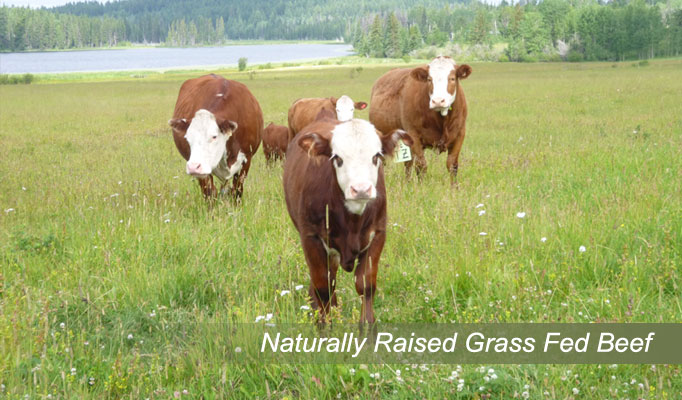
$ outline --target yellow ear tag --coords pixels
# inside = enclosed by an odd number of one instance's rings
[[[410,147],[404,144],[402,140],[398,140],[398,149],[397,153],[395,157],[395,162],[399,162],[397,163],[410,161],[412,160]]]

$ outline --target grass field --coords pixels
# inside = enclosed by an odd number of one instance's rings
[[[174,146],[168,124],[181,82],[197,73],[179,72],[129,79],[0,86],[0,385],[0,398],[237,398],[476,398],[591,399],[682,398],[682,373],[680,365],[485,365],[230,365],[209,339],[211,327],[224,322],[254,322],[257,316],[273,313],[272,323],[311,323],[305,291],[294,289],[309,282],[298,236],[286,212],[281,184],[281,167],[266,168],[261,150],[254,159],[241,207],[223,201],[210,209],[201,197],[197,183],[184,174],[184,162]],[[458,188],[450,189],[444,156],[427,153],[428,173],[422,182],[405,180],[402,165],[388,163],[387,180],[389,227],[379,275],[375,312],[380,322],[682,322],[682,60],[663,60],[638,68],[629,63],[551,64],[472,64],[474,74],[463,83],[469,106],[467,136],[462,151]],[[263,71],[253,76],[225,70],[223,75],[246,82],[260,102],[267,122],[285,123],[288,105],[297,98],[346,94],[368,102],[372,83],[390,67],[367,65]],[[354,290],[350,273],[339,272],[339,303],[334,322],[357,322],[361,303]],[[492,367],[498,379],[484,378]]]

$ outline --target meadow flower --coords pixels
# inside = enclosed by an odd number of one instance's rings
[[[236,347],[235,349],[235,353],[241,353],[242,351],[241,347]]]
[[[150,314],[149,313],[149,317],[153,317],[152,318],[156,316],[156,314],[155,310],[152,310]]]
[[[353,375],[355,374],[356,370],[354,368],[350,368],[349,371],[350,374]]]
[[[25,191],[27,190],[26,187],[22,186],[22,190]]]
[[[580,246],[579,248],[579,252],[583,253],[586,252],[586,247],[584,246]]]
[[[133,340],[134,337],[133,334],[128,334],[127,339],[129,340]]]
[[[267,313],[265,317],[265,321],[270,321],[268,320],[272,319],[273,315],[272,313]]]
[[[463,383],[459,383],[457,386],[457,391],[459,392],[463,391],[464,387],[464,384]]]
[[[15,211],[15,209],[13,208],[9,208],[4,210],[6,214],[7,213],[10,213]]]
[[[59,325],[59,326],[61,329],[65,329],[65,323],[63,322],[62,321]]]
[[[288,290],[282,290],[280,294],[280,296],[284,296],[290,293],[290,291]]]
[[[486,211],[484,210],[480,210],[478,213],[479,216],[485,215],[486,213]]]
[[[169,223],[170,221],[170,219],[166,219],[165,218],[164,223]]]
[[[574,395],[578,395],[579,393],[579,389],[578,389],[574,387],[573,389],[572,387],[572,392]]]
[[[295,285],[295,290],[298,291],[302,289],[303,289],[304,285],[297,285],[296,287]]]
[[[95,384],[95,379],[94,377],[90,377],[88,383],[91,387],[92,386]]]
[[[499,378],[498,377],[497,374],[493,373],[490,377],[491,380],[495,380]]]
[[[526,213],[524,212],[518,212],[516,215],[517,218],[524,218],[526,215]]]
[[[479,208],[484,207],[484,204],[480,203],[474,208]]]
[[[76,375],[77,369],[75,368],[71,368],[70,373],[71,371],[71,375]]]
[[[487,236],[487,233],[485,232],[481,232],[480,231],[479,236]]]
[[[256,317],[255,321],[256,323],[264,319],[265,317],[261,315],[260,315]]]
[[[524,393],[523,391],[521,395],[524,399],[528,399],[530,396],[529,397],[529,393],[528,391],[524,391]]]
[[[310,306],[304,305],[299,308],[302,310],[306,310],[304,311],[310,310]]]

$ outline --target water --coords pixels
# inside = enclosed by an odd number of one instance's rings
[[[352,46],[341,44],[283,44],[267,45],[239,45],[219,47],[184,48],[155,48],[54,52],[16,53],[0,53],[0,73],[47,73],[160,69],[200,67],[236,66],[240,57],[247,57],[249,65],[268,63],[300,61],[338,57],[350,54]]]

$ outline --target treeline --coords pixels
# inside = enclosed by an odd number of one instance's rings
[[[515,4],[504,1],[498,6],[485,5],[474,0],[420,0],[349,0],[341,2],[328,0],[129,0],[103,3],[93,2],[70,3],[64,6],[40,10],[0,7],[0,50],[21,50],[113,46],[122,41],[141,43],[164,43],[170,46],[187,46],[221,44],[228,40],[251,39],[322,39],[342,39],[352,44],[359,54],[377,57],[400,57],[406,55],[424,55],[422,48],[433,49],[448,46],[474,59],[523,61],[544,60],[623,60],[681,55],[682,51],[682,0],[548,0],[522,0]]]
[[[22,51],[30,50],[60,49],[114,46],[126,38],[126,28],[122,20],[116,18],[106,17],[93,18],[89,17],[55,13],[44,10],[32,10],[28,8],[13,8],[2,6],[0,10],[0,50]]]
[[[378,15],[357,21],[348,37],[359,54],[375,57],[400,57],[424,46],[445,47],[449,42],[481,49],[489,49],[488,55],[493,59],[517,61],[558,60],[618,60],[651,58],[659,56],[676,56],[682,54],[682,8],[662,10],[658,5],[649,5],[642,0],[626,1],[614,1],[607,4],[585,3],[566,0],[543,0],[542,2],[511,5],[505,2],[498,6],[489,6],[478,3],[434,9],[418,6],[405,13],[389,13],[383,18]],[[496,53],[493,49],[495,44],[505,44],[504,49]]]

